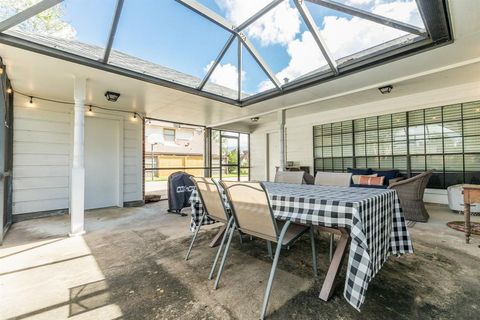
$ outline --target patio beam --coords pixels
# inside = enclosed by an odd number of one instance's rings
[[[4,32],[4,31],[9,29],[38,14],[54,6],[63,1],[64,0],[44,0],[40,2],[0,22],[0,32]]]
[[[239,32],[243,30],[255,22],[259,19],[265,14],[282,2],[285,0],[274,0],[268,4],[263,8],[245,21],[236,28],[235,31]]]
[[[338,67],[335,59],[327,47],[310,12],[303,0],[294,0],[294,2],[305,23],[306,24],[314,39],[331,69],[335,74],[338,74]]]
[[[427,34],[425,29],[408,24],[394,19],[389,18],[347,5],[330,0],[305,0],[313,3],[338,11],[354,16],[397,29],[401,30],[405,32],[414,34],[422,36],[426,36]]]
[[[263,59],[259,53],[243,32],[240,32],[238,36],[241,41],[246,48],[260,67],[266,74],[268,77],[281,92],[282,90],[281,85],[280,83],[273,72],[269,67],[265,61]]]
[[[213,11],[194,0],[174,0],[181,4],[193,11],[202,16],[221,27],[230,32],[235,33],[234,31],[236,27],[226,19],[221,16]]]
[[[220,62],[228,50],[235,39],[235,35],[233,34],[232,34],[227,41],[221,50],[219,54],[203,79],[197,88],[201,91],[205,85],[212,74],[214,70]]]
[[[243,66],[242,47],[242,43],[240,39],[241,38],[238,38],[237,51],[237,62],[238,82],[238,100],[240,101],[242,96],[241,91],[242,93],[242,72]]]
[[[111,50],[115,36],[116,33],[119,20],[122,10],[124,2],[124,0],[117,0],[117,2],[115,12],[110,31],[107,43],[104,54],[103,63],[107,63],[110,55]]]
[[[281,86],[279,82],[274,74],[270,69],[256,49],[243,32],[236,32],[237,27],[235,25],[219,15],[208,8],[200,4],[194,0],[175,0],[179,3],[185,6],[195,12],[201,15],[214,23],[235,35],[237,35],[243,44],[253,57],[254,59],[260,67],[267,75],[277,88],[281,91]],[[215,65],[211,67],[217,67]],[[212,72],[214,68],[211,68]]]

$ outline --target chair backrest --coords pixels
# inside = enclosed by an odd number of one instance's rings
[[[207,215],[218,221],[227,222],[229,218],[226,213],[224,202],[220,192],[217,185],[211,178],[197,177],[193,177],[191,178],[195,185],[200,197],[203,206],[206,211]]]
[[[304,172],[302,171],[277,171],[276,173],[274,182],[279,183],[285,183],[300,184],[304,183]]]
[[[270,206],[268,195],[262,185],[258,182],[244,182],[222,181],[220,183],[224,188],[229,200],[235,222],[238,229],[243,232],[263,239],[276,241],[278,237],[278,232],[277,225]]]
[[[315,180],[315,185],[341,186],[345,186],[346,187],[350,186],[351,179],[352,173],[343,173],[327,172],[323,172],[319,171],[316,173]]]

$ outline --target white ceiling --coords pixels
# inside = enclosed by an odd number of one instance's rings
[[[480,79],[480,72],[471,72],[468,66],[480,62],[480,1],[449,1],[454,37],[454,43],[360,72],[308,88],[242,108],[134,79],[43,55],[0,44],[0,55],[3,59],[15,90],[31,95],[62,100],[73,100],[73,80],[75,75],[88,77],[88,103],[131,111],[142,112],[151,117],[165,120],[212,126],[227,125],[234,122],[236,127],[249,125],[251,116],[261,115],[261,121],[272,118],[263,116],[276,110],[300,107],[298,111],[290,111],[289,114],[318,111],[323,101],[328,101],[330,107],[340,107],[382,98],[376,88],[386,84],[394,84],[396,94],[407,94],[414,91],[427,90],[433,86],[445,85],[444,78],[450,83],[467,82]],[[117,103],[106,102],[104,95],[107,90],[121,92],[121,97]]]

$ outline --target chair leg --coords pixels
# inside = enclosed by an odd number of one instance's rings
[[[242,232],[239,230],[238,229],[240,243],[241,247],[243,245]]]
[[[217,253],[212,266],[209,276],[208,275],[208,280],[211,280],[215,271],[218,260],[220,256],[220,254],[223,249],[225,241],[227,237],[228,231],[230,228],[233,218],[230,218],[227,225],[226,230],[223,235],[221,243],[217,251]]]
[[[329,254],[329,258],[330,262],[332,261],[333,253],[333,247],[334,239],[334,235],[332,232],[330,235],[330,243]]]
[[[290,224],[290,221],[287,221],[282,229],[277,245],[274,259],[272,265],[272,267],[266,289],[263,303],[261,312],[260,319],[264,319],[266,313],[269,300],[271,292],[273,280],[275,275],[276,270],[279,258],[281,252],[283,239]]]
[[[190,245],[186,256],[185,259],[186,260],[188,260],[196,238],[199,231],[202,225],[204,219],[206,215],[206,212],[204,212],[201,218],[198,226],[195,231]]]
[[[214,286],[214,289],[217,289],[219,284],[219,283],[223,270],[226,259],[233,235],[236,227],[235,223],[234,222],[230,229],[230,232],[228,240],[220,266]]]
[[[273,260],[273,254],[272,245],[271,241],[267,241],[267,248],[269,257]]]
[[[310,230],[311,245],[312,251],[312,265],[313,269],[314,277],[317,277],[318,273],[317,264],[317,257],[315,245],[315,240],[313,228],[311,225]]]

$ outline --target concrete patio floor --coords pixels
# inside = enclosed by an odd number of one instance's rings
[[[183,260],[191,235],[189,228],[189,218],[166,213],[166,201],[137,208],[111,208],[86,212],[86,236],[68,238],[69,216],[59,216],[19,222],[13,225],[0,249],[0,319],[257,319],[271,263],[268,257],[265,243],[259,240],[245,241],[241,247],[236,237],[219,290],[213,290],[213,282],[206,279],[216,250],[207,246],[219,226],[209,226],[202,231],[188,263]],[[480,279],[478,269],[480,262],[480,237],[473,236],[471,244],[465,245],[463,234],[445,227],[447,221],[462,220],[463,216],[453,214],[445,206],[429,205],[430,222],[426,224],[417,223],[409,229],[414,241],[415,254],[397,258],[391,257],[371,284],[361,313],[354,310],[343,298],[344,269],[341,273],[339,286],[329,303],[318,299],[319,290],[328,265],[327,252],[328,242],[326,238],[318,239],[320,277],[314,279],[311,274],[311,258],[307,236],[282,256],[275,280],[269,311],[271,319],[476,319],[480,311]]]

